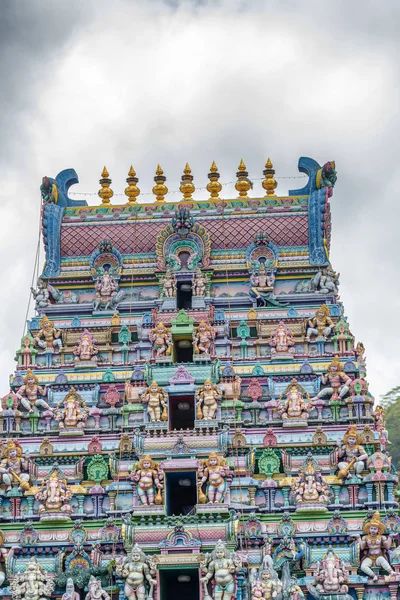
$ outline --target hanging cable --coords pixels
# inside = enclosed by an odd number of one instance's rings
[[[40,254],[41,232],[41,225],[42,209],[43,201],[41,196],[40,198],[40,208],[39,212],[38,233],[38,239],[36,247],[34,266],[33,269],[31,283],[28,300],[26,312],[23,326],[22,337],[25,335],[30,308],[31,301],[32,295],[31,288],[33,288],[35,281],[35,273],[36,275],[36,282],[39,277],[39,264]]]

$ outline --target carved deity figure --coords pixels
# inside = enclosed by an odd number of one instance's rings
[[[120,301],[121,302],[125,295],[124,291],[118,291],[119,289],[118,283],[108,270],[103,269],[102,274],[97,279],[95,283],[95,289],[96,293],[95,298],[93,301],[93,310],[103,309],[106,310],[116,308]]]
[[[201,321],[197,327],[195,327],[193,334],[193,347],[195,355],[204,354],[210,354],[211,350],[212,343],[215,337],[215,332],[212,326],[208,324],[204,321]]]
[[[377,405],[372,412],[372,417],[374,418],[376,431],[378,431],[381,448],[384,452],[386,449],[386,445],[391,443],[388,439],[388,432],[386,428],[385,411],[383,407]]]
[[[141,401],[146,407],[148,416],[150,422],[157,422],[166,421],[168,418],[167,406],[168,408],[168,395],[163,388],[161,388],[154,380],[151,385],[141,394]]]
[[[88,583],[88,592],[86,596],[85,595],[85,600],[110,600],[109,594],[102,588],[102,584],[100,579],[98,579],[92,575],[91,576]]]
[[[171,334],[169,330],[164,324],[165,323],[160,322],[151,330],[149,334],[149,338],[153,345],[152,353],[154,357],[170,356],[172,348],[172,339]]]
[[[18,548],[18,546],[12,546],[11,548],[7,548],[4,546],[5,542],[4,534],[2,530],[0,530],[0,587],[4,582],[7,575],[7,568],[8,560],[11,559],[14,554],[14,550]]]
[[[362,342],[358,342],[355,349],[355,354],[358,362],[359,362],[363,364],[365,363],[366,356],[365,358],[365,347],[363,343]]]
[[[293,347],[295,343],[294,337],[292,332],[288,328],[283,321],[280,321],[277,327],[268,341],[269,344],[272,348],[271,352],[279,354],[280,353],[293,353],[294,349]]]
[[[200,503],[205,503],[208,499],[208,503],[223,503],[228,488],[228,484],[227,480],[230,475],[230,470],[224,458],[219,456],[214,452],[212,452],[207,460],[201,461],[198,471],[198,475],[199,499]],[[206,494],[202,491],[203,484],[207,484]]]
[[[322,375],[321,380],[322,384],[329,384],[328,387],[322,389],[313,400],[317,400],[329,396],[331,400],[343,399],[349,390],[349,386],[351,383],[351,379],[343,370],[338,356],[335,356],[333,360],[328,367],[328,372]]]
[[[375,582],[378,580],[378,575],[374,573],[371,567],[374,566],[382,568],[389,576],[389,580],[394,577],[394,572],[387,559],[386,555],[392,544],[392,535],[384,536],[385,530],[386,529],[380,518],[379,512],[375,512],[370,520],[364,524],[363,529],[364,535],[362,539],[359,535],[355,536],[355,540],[359,545],[364,555],[360,568],[362,572],[366,574]]]
[[[200,268],[198,268],[195,275],[193,275],[192,280],[192,288],[193,296],[199,296],[204,297],[206,294],[207,278],[202,272]]]
[[[165,276],[163,276],[160,281],[162,286],[162,296],[166,298],[171,298],[176,296],[176,279],[175,275],[170,270],[166,270]]]
[[[62,348],[61,331],[54,328],[54,322],[52,321],[45,315],[40,322],[40,326],[41,328],[37,334],[34,338],[35,344],[40,348],[46,350],[59,350]]]
[[[231,381],[224,381],[223,385],[224,393],[226,399],[235,401],[240,400],[241,392],[241,384],[242,380],[239,375],[235,375]]]
[[[202,386],[199,386],[195,394],[197,410],[196,418],[199,420],[215,419],[217,414],[218,402],[222,398],[222,393],[218,386],[213,384],[211,380],[207,379]]]
[[[19,443],[9,439],[6,446],[3,448],[2,459],[0,463],[0,471],[2,483],[6,484],[6,491],[10,490],[13,483],[18,483],[20,491],[27,491],[30,487],[29,465],[30,459],[28,453],[23,454],[22,448]]]
[[[312,404],[309,400],[309,396],[298,382],[294,378],[280,397],[280,402],[278,409],[278,411],[281,415],[283,420],[287,420],[291,419],[296,420],[307,420],[312,409]],[[284,396],[286,398],[282,404],[281,401]],[[304,395],[305,395],[308,401],[304,400]]]
[[[331,293],[338,294],[339,275],[331,267],[327,267],[324,269],[319,271],[314,279],[314,283],[316,290],[320,293],[326,294]]]
[[[86,328],[80,337],[78,344],[74,347],[75,360],[76,362],[83,361],[89,361],[93,360],[98,353],[98,349],[95,344],[95,340],[89,331]]]
[[[31,286],[31,292],[33,297],[35,301],[35,309],[37,310],[45,308],[50,304],[50,293],[45,282],[39,278],[37,281],[37,285],[36,289]]]
[[[298,508],[309,505],[315,506],[315,504],[327,505],[329,497],[329,490],[328,486],[324,480],[318,465],[310,453],[306,460],[298,475],[292,485],[292,491],[294,495],[296,504]]]
[[[204,600],[211,600],[207,586],[208,582],[213,581],[213,593],[212,600],[234,600],[236,593],[235,589],[236,585],[235,578],[235,574],[241,570],[242,566],[241,560],[236,553],[230,553],[223,542],[219,540],[211,554],[207,554],[204,561],[200,563],[200,568],[205,574],[200,580],[204,586]]]
[[[32,557],[27,564],[24,572],[16,574],[13,578],[10,585],[12,597],[17,600],[48,600],[54,589],[54,581],[44,570],[38,563],[36,558]]]
[[[349,573],[345,567],[343,562],[331,547],[326,553],[318,564],[317,570],[314,576],[315,589],[322,594],[344,594],[348,593]]]
[[[48,177],[44,176],[42,179],[42,183],[40,187],[41,195],[43,203],[58,203],[58,189],[56,183],[52,183]]]
[[[89,413],[85,403],[73,387],[72,387],[62,402],[59,403],[56,408],[54,414],[54,418],[59,424],[59,429],[84,429]]]
[[[79,594],[75,590],[75,586],[72,578],[68,578],[66,584],[66,588],[65,592],[62,596],[62,600],[80,600],[80,598]]]
[[[272,560],[264,561],[255,576],[252,577],[251,590],[251,600],[272,600],[280,595],[282,591],[282,582],[280,581],[277,573],[273,567]]]
[[[135,464],[129,476],[129,477],[136,485],[137,494],[141,504],[144,505],[163,504],[163,500],[161,492],[164,486],[163,484],[164,476],[162,469],[156,462],[152,460],[150,456],[146,454],[139,462]]]
[[[41,488],[35,495],[35,499],[39,501],[40,503],[38,511],[40,514],[47,513],[58,513],[68,515],[73,511],[69,503],[72,497],[72,492],[61,472],[56,467],[43,481]]]
[[[52,411],[53,409],[43,399],[38,397],[39,393],[42,397],[47,395],[47,386],[43,387],[38,384],[38,378],[29,368],[24,378],[24,385],[18,389],[16,395],[19,399],[23,408],[30,413],[34,412],[35,409],[40,409]]]
[[[365,461],[368,457],[364,448],[361,444],[361,438],[358,433],[355,424],[349,427],[344,435],[342,442],[338,441],[338,455],[339,459],[338,466],[339,470],[337,476],[343,480],[351,476],[351,470],[353,470],[357,476],[360,476],[365,467]]]
[[[329,161],[324,164],[322,168],[319,172],[319,177],[317,177],[318,181],[317,182],[317,188],[319,189],[323,187],[333,188],[337,180],[337,172],[335,166],[335,161]]]
[[[311,337],[314,336],[317,338],[324,339],[326,340],[332,332],[334,324],[332,320],[329,315],[329,309],[324,303],[316,312],[314,317],[308,320],[307,322],[306,341],[311,341]]]
[[[126,557],[122,562],[117,562],[116,569],[117,575],[125,580],[124,593],[126,600],[153,600],[153,591],[157,583],[155,578],[156,574],[156,568],[154,564],[144,553],[136,543],[132,549],[131,554]]]
[[[258,271],[253,270],[250,277],[250,297],[255,298],[258,306],[278,306],[280,307],[287,306],[287,303],[282,303],[277,300],[275,294],[273,293],[275,281],[276,264],[274,263],[273,268],[268,270],[267,269],[264,262],[259,262]]]

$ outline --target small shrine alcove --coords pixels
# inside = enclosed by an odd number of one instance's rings
[[[169,533],[167,538],[160,542],[160,547],[161,555],[157,556],[158,567],[157,572],[160,594],[160,600],[172,600],[181,599],[200,600],[200,581],[199,566],[201,542],[184,529],[182,525],[177,525],[172,532]]]

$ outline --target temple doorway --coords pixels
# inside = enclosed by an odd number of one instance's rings
[[[194,429],[195,411],[194,395],[188,396],[169,396],[169,408],[168,412],[169,416],[169,430]]]
[[[191,309],[192,305],[192,285],[190,280],[186,281],[181,281],[177,283],[177,308],[186,310]]]
[[[197,502],[196,471],[182,471],[180,472],[165,472],[166,486],[166,509],[169,516],[187,515],[192,512]]]
[[[175,351],[175,362],[180,363],[193,362],[193,344],[191,339],[180,339],[175,342],[174,339]]]
[[[160,600],[199,600],[199,574],[198,569],[188,568],[181,566],[178,568],[161,569],[159,573],[160,577]]]

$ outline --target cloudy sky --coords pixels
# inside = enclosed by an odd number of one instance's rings
[[[0,22],[0,175],[2,276],[0,358],[1,394],[8,393],[8,376],[14,369],[13,357],[23,331],[38,235],[41,177],[74,166],[81,180],[73,191],[96,192],[102,165],[107,164],[115,193],[123,191],[130,163],[136,168],[143,194],[151,191],[156,163],[162,164],[170,190],[177,189],[185,162],[191,165],[197,187],[205,186],[211,160],[217,161],[223,183],[231,181],[242,156],[253,179],[261,176],[266,157],[271,156],[278,177],[296,176],[298,156],[307,155],[321,162],[335,159],[339,177],[332,204],[333,217],[332,264],[341,274],[341,295],[354,334],[367,348],[368,376],[372,393],[377,397],[399,383],[400,284],[398,266],[398,245],[400,217],[399,122],[400,88],[398,23],[400,18],[399,0],[334,0],[224,0],[216,1],[142,0],[16,0],[2,3]],[[299,180],[280,179],[278,194],[299,186]],[[228,198],[232,187],[224,186]]]

